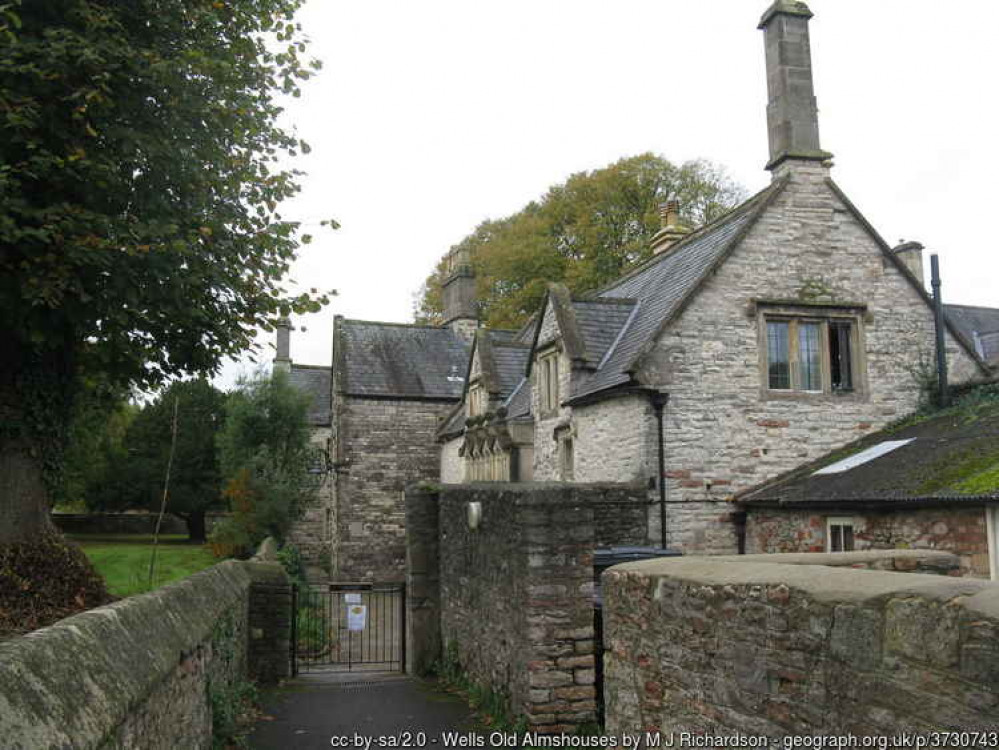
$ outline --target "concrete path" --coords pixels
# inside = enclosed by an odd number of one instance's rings
[[[327,673],[303,674],[279,688],[264,692],[261,697],[264,713],[274,719],[259,721],[249,739],[249,746],[255,750],[307,750],[336,747],[360,750],[380,750],[384,747],[406,747],[396,739],[406,732],[426,732],[425,746],[430,750],[443,747],[442,732],[468,732],[473,726],[470,710],[462,700],[436,691],[425,683],[396,673]],[[408,747],[420,747],[419,738],[413,736],[408,743]]]

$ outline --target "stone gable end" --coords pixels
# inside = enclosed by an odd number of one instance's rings
[[[737,492],[836,449],[913,411],[919,402],[918,373],[933,364],[933,312],[826,181],[826,167],[797,165],[788,185],[659,338],[640,371],[645,382],[670,391],[667,421],[667,476],[672,477],[672,498],[717,503]],[[766,389],[761,299],[795,301],[858,306],[860,371],[856,391],[847,394],[775,393]],[[978,375],[978,366],[949,333],[947,339],[951,376],[956,382]],[[696,506],[677,506],[672,515],[676,534],[687,542],[695,524],[684,516]]]

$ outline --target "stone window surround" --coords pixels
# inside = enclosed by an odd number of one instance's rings
[[[827,400],[868,401],[869,397],[867,374],[866,341],[864,324],[872,319],[866,305],[850,303],[839,304],[786,301],[754,300],[750,308],[751,316],[756,318],[758,335],[760,394],[762,400],[822,401]],[[828,347],[828,325],[823,325],[821,336],[821,374],[823,387],[821,391],[809,391],[790,389],[771,389],[769,385],[767,333],[767,321],[780,320],[827,323],[840,321],[851,323],[851,345],[853,389],[849,391],[832,391],[830,384],[830,369]]]
[[[468,389],[468,417],[480,416],[486,413],[488,402],[488,397],[484,388],[477,378],[471,382]]]
[[[556,341],[538,352],[534,370],[537,374],[536,381],[539,396],[538,403],[542,418],[554,416],[558,413],[560,406],[559,378],[560,370],[561,348]]]

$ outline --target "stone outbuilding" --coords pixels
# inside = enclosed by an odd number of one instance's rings
[[[942,550],[959,556],[963,573],[999,581],[999,402],[995,385],[966,394],[964,403],[926,419],[916,418],[873,434],[737,497],[738,505],[746,513],[744,547],[746,553],[833,552],[905,548]]]

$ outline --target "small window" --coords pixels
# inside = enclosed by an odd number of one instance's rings
[[[827,531],[826,550],[829,552],[845,552],[854,550],[854,518],[839,518],[831,517],[827,519]]]
[[[561,468],[562,480],[570,482],[574,480],[574,445],[572,437],[567,437],[561,441]]]
[[[470,386],[468,393],[468,409],[470,417],[478,416],[484,414],[487,409],[487,395],[481,384],[477,383]]]
[[[850,320],[833,319],[823,320],[781,316],[776,319],[768,316],[766,320],[766,370],[767,388],[772,391],[833,392],[849,392],[854,390],[856,359],[854,353],[857,346],[856,323]]]
[[[559,378],[558,351],[544,355],[539,359],[538,386],[540,390],[540,398],[542,412],[551,412],[557,410],[559,405]]]

